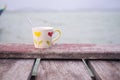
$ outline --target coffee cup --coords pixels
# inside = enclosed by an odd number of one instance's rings
[[[35,48],[48,48],[52,46],[61,36],[61,30],[59,29],[55,29],[52,27],[33,27],[32,30],[33,36],[33,40]],[[54,39],[53,36],[53,35],[56,33],[58,33]]]

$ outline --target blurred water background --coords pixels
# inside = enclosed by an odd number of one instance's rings
[[[32,27],[41,26],[41,27],[46,26],[50,26],[61,29],[62,33],[62,36],[58,43],[88,43],[107,44],[120,44],[120,12],[118,11],[103,11],[99,12],[91,11],[71,12],[28,12],[22,12],[16,11],[18,12],[11,12],[7,11],[1,16],[0,17],[0,43],[31,43],[33,42],[32,37],[32,33],[31,29]],[[29,22],[28,22],[27,18],[28,16],[31,20],[33,24],[32,26]]]

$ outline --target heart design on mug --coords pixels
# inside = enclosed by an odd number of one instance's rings
[[[54,32],[48,32],[48,36],[52,37],[53,33]]]
[[[41,32],[34,32],[34,34],[36,37],[40,37],[41,36]]]

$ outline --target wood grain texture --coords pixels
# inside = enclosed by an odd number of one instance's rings
[[[31,72],[34,62],[34,60],[32,59],[27,59],[29,60],[25,59],[27,60],[19,59],[0,59],[0,80],[29,80],[31,76]]]
[[[81,61],[41,61],[41,65],[40,63],[37,75],[36,80],[91,80],[91,79],[86,70],[85,67]]]
[[[49,59],[53,58],[60,59],[83,59],[81,58],[88,59],[120,59],[120,45],[102,45],[98,44],[100,45],[92,44],[56,44],[49,48],[45,49],[38,49],[34,48],[34,45],[30,44],[0,44],[0,58],[40,58]]]
[[[120,61],[90,61],[90,64],[93,69],[94,73],[96,73],[96,78],[97,76],[98,80],[120,80]]]

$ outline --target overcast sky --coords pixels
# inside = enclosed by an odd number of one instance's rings
[[[2,5],[6,4],[7,6],[7,10],[12,10],[12,11],[25,9],[40,10],[48,10],[63,11],[72,11],[87,10],[120,10],[120,0],[0,0],[0,5]]]

